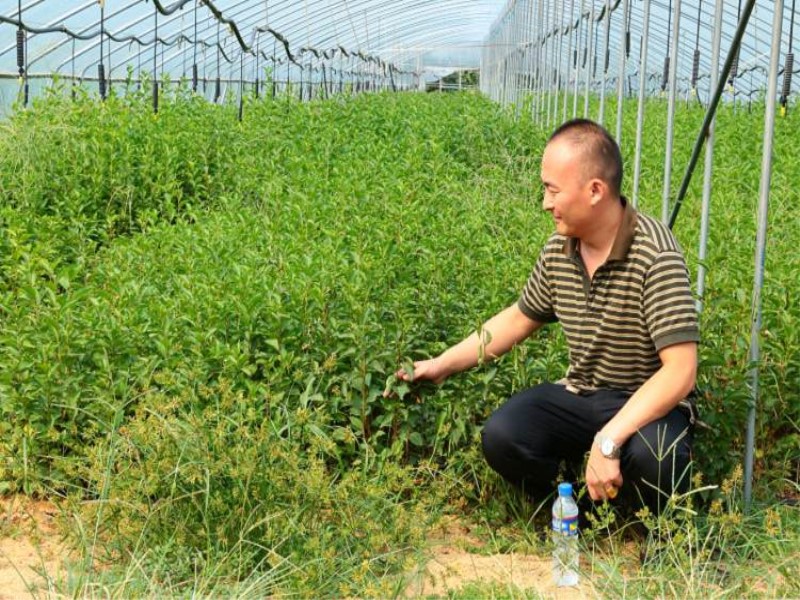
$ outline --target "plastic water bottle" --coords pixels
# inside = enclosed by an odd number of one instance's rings
[[[553,553],[553,573],[554,583],[558,586],[578,586],[578,520],[579,510],[573,496],[572,483],[561,483],[558,487],[558,497],[555,501],[552,508],[552,526],[555,546]]]

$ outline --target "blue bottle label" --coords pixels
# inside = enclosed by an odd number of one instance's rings
[[[578,516],[573,517],[566,517],[560,520],[554,517],[552,521],[552,530],[568,536],[577,536],[578,532]]]

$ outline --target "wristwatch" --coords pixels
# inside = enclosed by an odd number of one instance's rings
[[[620,459],[621,450],[619,446],[617,446],[613,439],[599,432],[595,435],[594,441],[598,446],[603,456],[609,459]]]

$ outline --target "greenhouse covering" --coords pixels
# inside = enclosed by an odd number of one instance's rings
[[[106,80],[108,84],[144,73],[203,82],[220,80],[223,86],[235,81],[302,81],[333,85],[345,80],[367,87],[410,88],[459,70],[481,69],[483,90],[502,102],[517,101],[520,92],[585,85],[594,90],[635,92],[640,63],[644,65],[647,94],[664,93],[671,72],[675,73],[679,95],[707,96],[714,51],[713,34],[716,11],[714,0],[567,0],[560,2],[545,0],[458,0],[399,2],[372,0],[307,0],[303,1],[245,0],[89,0],[66,3],[49,0],[5,0],[0,3],[0,73],[6,78],[30,80],[53,75],[83,82]],[[730,78],[729,93],[747,99],[765,92],[769,51],[773,42],[774,2],[758,2],[753,5]],[[721,49],[728,51],[747,3],[740,0],[721,3]],[[785,6],[780,42],[782,60],[791,60],[795,6]]]

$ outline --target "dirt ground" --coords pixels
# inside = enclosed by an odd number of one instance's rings
[[[58,574],[64,555],[64,548],[54,524],[54,519],[57,513],[55,507],[50,503],[30,500],[19,496],[8,498],[0,498],[0,600],[25,600],[31,598],[52,597],[48,580],[44,575],[52,577]]]
[[[502,590],[506,586],[516,592],[524,592],[534,598],[539,597],[562,600],[576,600],[595,596],[590,586],[585,582],[574,588],[558,588],[552,581],[552,562],[546,557],[515,553],[493,554],[476,553],[465,548],[477,548],[481,543],[472,537],[466,527],[454,520],[444,522],[440,532],[431,541],[431,558],[420,573],[415,576],[412,582],[406,589],[406,597],[446,596],[448,591],[458,590],[469,584],[498,584]]]
[[[448,591],[458,590],[471,583],[497,584],[512,587],[518,592],[524,591],[532,595],[561,600],[569,600],[593,597],[592,589],[585,582],[576,588],[558,588],[553,584],[550,560],[544,557],[521,554],[487,554],[471,552],[464,548],[475,548],[481,545],[463,524],[453,520],[446,522],[431,540],[430,559],[413,578],[406,590],[406,597],[446,596]],[[0,498],[0,600],[25,600],[57,597],[49,582],[60,576],[67,550],[60,537],[54,522],[58,511],[51,503],[18,497]]]

